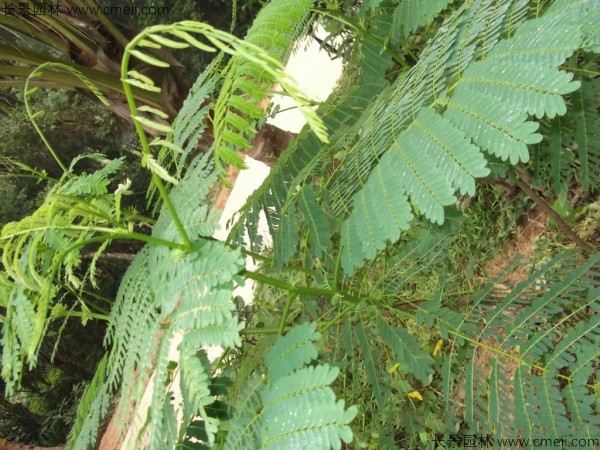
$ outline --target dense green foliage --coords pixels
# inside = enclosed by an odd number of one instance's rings
[[[345,75],[332,96],[314,112],[281,66],[295,41],[310,24],[312,2],[272,1],[264,6],[244,40],[202,23],[190,21],[149,27],[125,48],[121,79],[141,145],[141,165],[150,171],[159,218],[145,217],[121,203],[131,187],[124,179],[112,193],[108,188],[123,161],[91,157],[103,167],[92,173],[77,173],[63,158],[44,138],[63,173],[52,183],[42,205],[28,217],[3,227],[0,296],[4,312],[2,373],[8,394],[18,388],[25,366],[35,367],[52,323],[74,317],[108,321],[105,355],[83,397],[68,445],[83,450],[96,444],[109,411],[123,424],[147,386],[151,395],[148,416],[134,445],[154,449],[191,448],[434,448],[436,437],[452,434],[504,437],[577,437],[594,449],[599,420],[597,371],[600,340],[600,255],[584,242],[584,250],[545,254],[546,260],[532,262],[532,273],[512,284],[508,279],[519,261],[485,283],[467,283],[481,260],[465,271],[464,242],[494,218],[465,219],[456,203],[475,195],[478,179],[495,180],[508,188],[513,181],[528,192],[527,177],[539,188],[569,200],[572,184],[592,199],[598,194],[600,158],[596,56],[600,48],[600,11],[593,0],[541,2],[529,1],[364,1],[360,7],[320,11],[328,20],[341,21],[354,38]],[[281,157],[264,184],[249,198],[226,243],[212,239],[219,217],[208,199],[226,164],[242,164],[237,152],[248,148],[264,117],[259,105],[276,82],[295,100],[309,123]],[[151,105],[137,106],[131,86],[150,92],[161,90],[152,79],[128,66],[132,57],[159,68],[169,66],[154,50],[192,48],[218,55],[195,83],[176,120]],[[85,290],[96,283],[96,265],[111,242],[123,238],[147,243],[131,262],[107,314]],[[232,300],[232,290],[246,278],[261,283],[252,308]],[[216,139],[209,153],[192,156],[209,120]],[[272,249],[263,248],[257,225],[263,213],[274,241]],[[243,270],[245,253],[263,262],[258,272]],[[215,362],[207,359],[207,346],[223,346],[225,354]],[[25,92],[30,120],[35,124],[39,117],[32,109],[34,89]],[[82,252],[92,245],[92,263],[82,264]],[[73,71],[52,63],[39,70]],[[151,141],[146,129],[163,133]],[[548,205],[533,192],[535,204]]]

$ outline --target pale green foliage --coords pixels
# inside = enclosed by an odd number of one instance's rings
[[[573,13],[568,9],[535,20],[524,22],[510,39],[501,42],[479,60],[461,61],[465,68],[455,79],[445,79],[445,72],[452,71],[459,60],[452,55],[447,59],[442,56],[455,42],[453,30],[460,30],[462,20],[469,19],[469,14],[458,12],[456,25],[452,18],[442,28],[411,73],[387,94],[382,95],[372,114],[373,124],[355,145],[346,164],[364,167],[376,155],[381,155],[376,167],[383,166],[399,174],[404,184],[398,186],[399,192],[408,194],[418,211],[434,222],[443,223],[443,206],[455,203],[454,191],[468,192],[474,190],[473,178],[488,175],[481,154],[475,147],[470,150],[461,141],[469,139],[483,150],[515,163],[529,159],[526,144],[538,142],[542,137],[533,133],[538,126],[526,121],[528,113],[540,117],[545,114],[550,117],[567,112],[561,95],[575,90],[580,84],[571,81],[572,75],[553,69],[581,45],[581,33],[572,27]],[[354,225],[355,217],[363,217],[366,211],[360,209],[355,195],[353,202],[354,207],[347,226],[342,225],[342,241],[346,255],[343,260],[345,271],[350,272],[365,259],[372,259],[373,254],[364,249],[373,246],[382,248],[385,241],[394,239],[398,234],[377,233],[373,238],[361,236]],[[367,178],[358,170],[352,170],[333,188],[336,198],[334,207],[348,201],[356,189],[356,182],[348,183],[350,179],[365,179],[365,189],[372,189],[371,194],[363,204],[376,202],[385,192],[376,171]],[[545,44],[549,40],[543,34],[553,35],[561,18],[574,37],[561,39],[561,51],[557,53],[551,45],[523,54],[519,50],[529,46],[531,28],[537,30],[537,39]],[[349,242],[363,241],[362,249],[351,254]],[[493,138],[498,129],[511,139],[506,143]],[[441,115],[424,106],[429,104],[446,108],[445,114]],[[481,105],[486,105],[488,110],[496,110],[495,117],[481,113]],[[498,105],[511,105],[506,112]],[[471,8],[478,8],[483,2],[476,2]],[[369,188],[372,183],[381,183],[378,187]],[[406,87],[414,83],[417,91]],[[420,138],[419,134],[427,138],[430,144]],[[488,13],[484,7],[478,14]]]
[[[70,448],[74,446],[73,438],[79,435],[85,419],[89,414],[94,401],[99,391],[102,387],[106,371],[107,355],[105,355],[96,369],[96,372],[93,379],[87,387],[79,404],[76,421],[71,431],[69,443],[68,444]],[[101,411],[97,410],[95,414],[99,415]]]
[[[163,47],[174,49],[192,47],[205,52],[222,52],[201,76],[202,84],[196,84],[196,89],[204,91],[206,96],[214,86],[215,76],[223,82],[214,105],[213,130],[215,140],[214,151],[218,167],[223,162],[241,167],[243,163],[236,151],[249,149],[249,143],[256,131],[257,122],[265,115],[259,104],[266,96],[271,85],[277,83],[293,99],[318,137],[327,142],[327,134],[323,124],[302,96],[296,82],[285,73],[281,60],[285,57],[307,18],[311,2],[305,1],[291,4],[284,2],[270,2],[258,15],[245,40],[240,40],[234,36],[203,23],[186,21],[167,26],[161,25],[149,27],[128,44],[123,67],[123,78],[128,85],[151,91],[161,91],[149,78],[135,71],[127,71],[129,57],[133,56],[155,67],[169,67],[169,63],[139,48],[148,48],[158,50]],[[138,114],[138,109],[131,103],[133,116],[137,123],[159,132],[168,133],[173,129],[162,117],[154,113],[149,117]],[[223,68],[218,65],[224,54],[231,55],[229,63]],[[163,172],[161,178],[166,179]]]
[[[240,344],[239,332],[242,326],[232,312],[234,305],[230,300],[234,275],[243,267],[239,251],[233,251],[221,243],[202,239],[211,236],[216,227],[216,217],[208,206],[202,204],[208,190],[216,180],[216,174],[206,165],[208,158],[204,155],[196,158],[177,187],[172,190],[170,198],[179,210],[187,213],[181,215],[182,224],[193,242],[193,252],[184,252],[152,244],[138,254],[123,279],[111,316],[106,342],[112,345],[108,360],[106,378],[73,448],[87,448],[95,439],[95,433],[105,412],[104,407],[115,392],[120,394],[120,408],[116,413],[121,417],[128,412],[132,401],[138,401],[142,389],[148,380],[148,369],[154,368],[154,387],[151,406],[152,413],[149,425],[150,448],[170,448],[177,440],[178,430],[163,425],[170,423],[167,418],[174,414],[168,395],[172,382],[169,355],[170,346],[173,339],[183,338],[176,367],[181,367],[185,410],[190,418],[199,413],[206,400],[199,389],[195,395],[186,388],[207,388],[209,380],[196,379],[191,384],[189,370],[198,370],[193,376],[202,376],[204,365],[195,362],[195,351],[204,345],[234,346]],[[154,228],[153,235],[167,241],[178,238],[178,231],[165,208]],[[153,356],[158,345],[155,363]]]
[[[94,264],[83,277],[77,271],[81,264],[80,248],[104,235],[103,241],[108,241],[111,237],[128,232],[129,223],[136,220],[136,216],[130,212],[120,210],[116,195],[107,192],[108,180],[120,167],[122,160],[106,161],[99,160],[105,164],[103,168],[91,174],[75,176],[72,171],[77,159],[66,174],[48,193],[42,206],[31,215],[20,221],[6,224],[2,230],[2,263],[9,278],[0,280],[8,290],[3,335],[3,376],[7,381],[9,393],[19,381],[24,362],[34,365],[41,341],[45,333],[49,317],[63,318],[69,305],[64,305],[61,300],[63,294],[55,287],[60,284],[76,295],[81,287],[89,280],[94,283]],[[83,301],[80,305],[84,320],[94,316]],[[103,251],[104,245],[98,249],[98,254]]]

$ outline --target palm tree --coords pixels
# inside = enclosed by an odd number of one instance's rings
[[[0,86],[13,87],[24,87],[27,78],[36,67],[46,62],[58,62],[77,70],[100,89],[108,99],[110,110],[127,120],[131,120],[120,80],[121,60],[125,47],[138,30],[131,26],[118,25],[109,18],[94,0],[63,0],[56,6],[48,6],[44,12],[38,10],[40,4],[31,0],[17,4],[6,2],[0,8]],[[133,94],[138,102],[161,109],[173,119],[189,91],[189,83],[176,71],[181,65],[175,57],[163,49],[157,50],[147,49],[151,53],[169,63],[170,67],[162,69],[138,60],[131,65],[131,69],[150,77],[156,86],[162,87],[159,93],[133,88]],[[254,138],[255,150],[251,155],[270,165],[286,147],[293,134],[268,125]],[[85,86],[79,78],[65,72],[46,70],[30,84],[40,87],[76,90],[94,100],[98,100]],[[207,139],[211,140],[211,130],[209,126]]]
[[[93,0],[66,0],[51,9],[36,13],[39,4],[32,1],[21,3],[19,9],[12,8],[5,2],[0,19],[0,86],[10,86],[23,87],[27,78],[36,67],[45,62],[59,62],[79,71],[108,96],[111,110],[121,116],[128,118],[128,109],[123,101],[122,88],[120,78],[120,61],[125,47],[136,31],[116,25]],[[150,92],[134,89],[135,96],[140,102],[161,108],[170,115],[174,115],[187,92],[186,82],[171,69],[159,70],[139,61],[135,69],[152,78],[156,85],[163,87],[162,95]],[[84,88],[82,82],[75,77],[61,72],[46,71],[33,85],[49,88],[78,89]],[[180,66],[179,62],[171,55],[161,52],[160,57],[165,59],[174,67]],[[90,95],[86,90],[82,89],[83,95]]]

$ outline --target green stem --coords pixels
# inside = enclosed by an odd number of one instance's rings
[[[549,204],[530,187],[518,177],[516,179],[517,186],[541,208],[545,212],[554,220],[559,229],[587,254],[591,254],[595,253],[595,249],[590,245],[581,239]]]
[[[264,327],[262,328],[250,328],[244,329],[240,331],[240,335],[271,335],[280,334],[280,327]],[[292,327],[285,327],[283,331],[285,332],[289,331]]]
[[[220,368],[227,355],[231,352],[231,347],[227,347],[221,355],[218,360],[213,369],[213,377],[216,376],[217,372]]]
[[[338,250],[338,254],[335,267],[333,284],[335,289],[338,290],[340,289],[339,281],[339,277],[341,265],[341,259],[343,250],[343,246],[340,245],[340,247]]]
[[[80,242],[66,250],[68,252],[91,243],[98,242],[102,242],[106,240],[121,239],[131,239],[138,240],[175,249],[186,251],[188,248],[180,243],[165,240],[140,233],[127,231],[128,232],[116,232],[111,228],[80,226],[68,226],[64,227],[43,227],[31,228],[4,236],[0,240],[7,240],[17,236],[36,231],[44,231],[50,229],[79,231],[98,232],[106,233],[106,235],[93,237]]]
[[[26,111],[31,122],[42,140],[65,175],[69,171],[58,155],[46,137],[38,123],[31,108],[28,98],[30,94],[30,89],[29,83],[32,78],[28,78],[25,83],[24,96],[24,102]],[[41,71],[44,65],[43,65],[38,68]],[[35,71],[31,73],[33,74]]]
[[[293,300],[298,296],[298,292],[294,291],[290,291],[288,295],[288,298],[285,305],[280,323],[279,330],[278,334],[281,336],[282,335],[285,328],[285,326]]]
[[[354,304],[358,304],[364,300],[362,300],[349,293],[336,291],[328,289],[302,286],[295,286],[285,281],[256,272],[249,271],[245,271],[241,272],[241,275],[256,281],[262,283],[291,292],[296,292],[297,294],[332,298],[339,295],[344,300]]]
[[[288,282],[259,273],[250,271],[243,271],[241,275],[262,283],[291,292],[295,291],[300,294],[329,297],[329,298],[334,297],[337,293],[334,291],[328,289],[308,287],[295,286]]]
[[[57,179],[53,177],[35,174],[2,174],[4,175],[0,175],[0,179],[7,178],[30,178],[40,180],[48,181],[52,181],[56,182],[58,180]]]
[[[567,65],[563,65],[559,68],[570,71],[583,73],[588,74],[595,77],[596,76],[600,75],[600,72],[598,71],[589,70],[580,68],[565,66]]]
[[[111,308],[114,303],[115,302],[113,300],[100,295],[94,292],[89,291],[82,289],[81,288],[81,293],[89,296],[94,298],[95,299],[103,302],[111,306]],[[102,307],[95,303],[91,302],[87,303],[85,303],[91,305],[95,308],[100,312],[105,314],[109,314],[111,312],[107,309]]]
[[[186,250],[186,247],[182,246],[182,244],[172,242],[137,233],[132,232],[130,233],[115,234],[102,236],[96,236],[76,243],[72,245],[58,255],[57,259],[53,265],[53,269],[50,276],[51,281],[55,278],[56,273],[61,266],[63,261],[69,253],[77,249],[96,242],[102,242],[107,240],[120,239],[137,239],[158,245],[162,245],[181,250]]]
[[[223,243],[229,247],[234,250],[239,250],[244,255],[260,261],[273,264],[275,259],[268,257],[264,256],[258,253],[253,252],[226,241],[222,241],[214,238],[205,238],[207,239],[217,241]],[[291,265],[288,267],[293,270],[313,275],[316,274],[308,268]]]
[[[123,56],[121,68],[121,80],[124,92],[127,100],[137,133],[140,139],[142,146],[142,152],[147,156],[152,156],[148,141],[142,126],[135,118],[138,112],[132,93],[131,86],[125,81],[127,78],[127,72],[131,55],[130,50],[136,46],[138,42],[145,38],[145,32],[143,32],[127,45]],[[192,244],[176,211],[174,206],[170,200],[166,188],[161,178],[152,170],[152,177],[155,184],[165,205],[166,206],[177,229],[182,238],[187,250],[191,251],[193,248]]]
[[[93,313],[89,312],[78,311],[74,312],[66,312],[52,317],[56,319],[67,317],[73,317],[88,318],[106,321],[109,321],[109,316],[104,314]]]
[[[92,301],[85,300],[85,297],[67,285],[65,288],[81,302],[85,304],[89,309],[93,309],[97,310],[100,314],[109,315],[109,311],[96,304]],[[91,296],[95,296],[92,293],[83,290],[81,292]]]
[[[326,324],[324,328],[320,330],[322,334],[344,317],[346,316],[348,312],[353,308],[351,307],[353,306],[349,305],[341,311],[336,317]]]

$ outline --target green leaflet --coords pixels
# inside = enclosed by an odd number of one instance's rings
[[[279,243],[286,243],[286,245],[276,245],[274,248],[274,255],[276,263],[279,268],[283,267],[285,263],[291,259],[297,251],[297,247],[299,240],[298,228],[295,219],[296,211],[293,205],[288,210],[287,214],[283,215],[279,221],[279,225],[276,230],[275,240]]]
[[[371,174],[365,187],[354,198],[354,209],[349,219],[350,223],[346,229],[342,229],[342,244],[346,252],[342,263],[347,273],[352,273],[355,261],[375,258],[377,251],[383,249],[388,241],[395,242],[399,237],[401,229],[406,230],[412,217],[406,195],[419,207],[421,213],[433,221],[443,223],[443,207],[455,203],[453,192],[457,189],[463,193],[475,193],[474,177],[482,177],[489,173],[483,157],[476,147],[469,143],[462,132],[427,107],[419,112],[413,125],[400,134],[389,152],[385,154]],[[360,256],[355,254],[353,259],[348,259],[349,243],[356,240],[362,242]]]
[[[106,373],[107,359],[107,354],[105,354],[98,366],[91,382],[86,388],[77,410],[77,414],[75,423],[69,437],[68,444],[71,448],[74,444],[73,437],[80,435],[83,433],[84,418],[90,413],[93,402],[99,394],[100,388],[102,390],[104,378]]]
[[[543,125],[544,140],[538,146],[534,147],[534,155],[536,163],[534,175],[537,183],[554,187],[555,192],[560,193],[563,188],[574,180],[580,180],[583,188],[588,191],[598,185],[600,177],[600,121],[595,107],[598,97],[598,84],[597,79],[589,81],[582,80],[582,88],[571,95],[573,106],[564,117],[557,117],[549,123]]]
[[[193,418],[198,416],[203,420],[205,425],[204,430],[206,434],[209,445],[213,445],[215,440],[215,436],[218,429],[219,420],[208,415],[205,408],[207,406],[214,403],[215,399],[211,394],[210,388],[211,374],[211,367],[209,361],[203,353],[198,351],[192,346],[184,343],[181,347],[181,353],[180,364],[181,370],[180,387],[183,399],[183,406],[184,426],[191,422]]]
[[[320,335],[316,330],[315,323],[311,324],[305,324],[301,327],[297,327],[287,333],[285,339],[278,340],[267,352],[265,356],[265,362],[269,370],[269,376],[273,379],[278,379],[291,374],[296,370],[304,366],[313,360],[317,358],[318,354],[312,342],[320,339]]]
[[[107,188],[111,180],[109,177],[117,172],[126,158],[122,157],[111,161],[106,161],[103,168],[88,175],[79,176],[68,181],[61,187],[59,188],[58,193],[66,195],[71,195],[75,196],[86,195],[98,196],[107,193]]]
[[[434,0],[425,2],[417,0],[402,0],[394,12],[394,24],[400,31],[395,32],[402,37],[405,37],[417,30],[418,27],[426,25],[436,18],[440,12],[446,8],[450,4],[455,0]]]
[[[366,369],[375,400],[379,408],[382,409],[385,407],[385,397],[387,394],[387,390],[381,381],[379,375],[379,369],[375,364],[374,356],[363,324],[358,323],[353,326],[355,331],[360,349],[363,355],[365,368]]]
[[[512,9],[496,9],[490,2],[482,1],[472,5],[472,16],[460,10],[440,30],[406,78],[399,78],[396,88],[386,91],[367,120],[371,123],[343,163],[347,169],[333,181],[333,212],[340,215],[352,205],[352,212],[341,228],[344,251],[343,268],[350,273],[365,260],[372,259],[387,241],[394,242],[398,239],[398,226],[382,225],[375,217],[388,220],[397,205],[388,206],[391,212],[367,215],[369,202],[389,197],[388,191],[399,190],[399,201],[404,203],[403,194],[409,197],[416,210],[433,222],[444,223],[444,207],[455,202],[454,192],[474,193],[474,179],[489,174],[481,150],[514,163],[528,160],[527,145],[539,142],[542,136],[534,133],[538,125],[527,121],[527,114],[552,117],[565,114],[566,108],[562,95],[572,92],[580,86],[572,75],[554,68],[582,44],[581,34],[574,24],[578,17],[572,9],[559,10],[535,20],[522,22],[513,36],[492,46],[488,38],[495,42],[493,36],[485,35],[486,46],[480,60],[473,61],[468,57],[451,53],[446,63],[447,47],[457,46],[468,55],[475,55],[476,46],[467,44],[484,31],[484,20],[494,15],[501,15]],[[443,93],[444,77],[437,69],[444,64],[451,74],[457,64],[465,66],[454,83]],[[427,106],[436,91],[441,91],[431,105],[445,108],[442,117]],[[470,36],[465,34],[461,20],[474,22],[475,29]],[[383,167],[396,174],[384,179],[377,170]],[[565,33],[564,39],[557,40],[555,33],[557,27]],[[356,240],[362,243],[360,247],[349,243]]]
[[[131,50],[130,53],[134,56],[143,61],[149,64],[157,67],[166,68],[171,67],[168,63],[150,55],[137,50]]]
[[[179,175],[182,173],[185,162],[202,135],[205,129],[204,121],[210,109],[209,105],[203,105],[216,86],[216,80],[214,77],[207,80],[200,76],[196,84],[191,88],[190,93],[176,119],[173,124],[174,132],[174,144],[182,148],[183,152],[177,166],[177,171]]]
[[[316,195],[311,184],[306,184],[298,194],[298,206],[305,220],[311,239],[311,253],[319,258],[330,245],[330,238],[331,232],[328,219],[324,212],[316,201]]]
[[[539,21],[544,19],[539,19],[527,22],[518,28],[513,38],[500,41],[491,51],[486,54],[485,62],[490,65],[495,64],[520,62],[524,64],[535,64],[539,62],[554,66],[558,66],[581,46],[581,37],[579,33],[573,32],[571,25],[559,22],[553,24],[553,33],[540,32],[538,26],[542,25]]]
[[[587,438],[592,438],[594,434],[594,429],[600,425],[597,415],[594,410],[595,400],[587,395],[586,382],[594,375],[594,368],[591,363],[597,356],[597,349],[590,345],[576,347],[575,354],[575,362],[571,366],[573,370],[573,383],[567,386],[564,391],[566,399],[567,410],[570,415],[572,424],[579,430],[581,434]],[[600,298],[600,291],[596,290],[595,296]],[[598,313],[598,307],[594,308]]]
[[[272,385],[263,391],[261,398],[263,405],[267,405],[261,415],[262,448],[273,450],[299,445],[309,445],[313,448],[323,449],[328,448],[341,449],[341,441],[348,442],[352,441],[352,431],[348,425],[358,412],[354,406],[346,410],[343,401],[335,402],[335,394],[329,386],[338,375],[339,368],[321,364],[315,367],[305,367],[281,379],[273,380]],[[301,411],[310,412],[310,417],[303,417],[297,413]]]
[[[384,249],[386,242],[386,237],[393,241],[399,238],[401,230],[407,230],[412,216],[409,204],[406,198],[402,193],[401,181],[393,167],[382,164],[375,168],[366,186],[355,198],[354,210],[342,229],[342,266],[346,273],[352,273],[354,267],[362,265],[362,260],[373,258],[378,250]],[[384,239],[377,239],[378,236],[384,236]],[[382,199],[384,207],[380,207]]]
[[[470,65],[461,78],[461,85],[476,92],[485,93],[509,105],[516,110],[526,112],[540,118],[545,115],[552,118],[556,115],[562,115],[566,114],[566,108],[562,95],[572,92],[579,88],[579,82],[572,81],[573,75],[569,73],[552,70],[548,70],[545,61],[540,64],[525,64],[521,61],[503,61],[502,66],[503,70],[499,72],[497,65],[487,61],[475,62]]]
[[[498,103],[493,109],[487,106],[494,100],[486,94],[480,93],[475,96],[466,89],[457,89],[454,96],[447,104],[447,110],[444,117],[451,121],[458,129],[466,129],[473,130],[470,137],[476,145],[487,152],[496,156],[503,160],[509,160],[511,164],[516,164],[520,161],[527,162],[529,158],[528,144],[534,144],[541,141],[543,135],[535,133],[539,126],[537,122],[525,121],[527,113],[520,113],[516,110],[508,108]]]
[[[168,133],[172,131],[171,125],[161,123],[141,116],[135,116],[134,119],[141,124],[147,127],[163,133]]]
[[[291,448],[303,446],[318,449],[330,448],[341,449],[341,441],[348,443],[352,441],[352,434],[349,424],[358,412],[355,407],[345,409],[343,401],[336,402],[334,392],[329,386],[335,379],[340,369],[326,364],[309,365],[317,356],[317,350],[313,344],[320,336],[314,324],[303,323],[289,331],[286,335],[278,339],[265,356],[266,379],[258,377],[251,379],[247,389],[236,403],[234,416],[229,424],[229,430],[223,449],[232,449],[262,448],[269,449]]]
[[[585,190],[597,187],[600,183],[600,117],[595,106],[598,102],[600,98],[600,79],[597,78],[591,81],[582,83],[582,89],[573,96],[574,112],[576,115],[576,124],[575,140],[577,147],[577,153],[580,164],[580,172],[582,184]]]
[[[430,382],[429,377],[435,372],[433,368],[433,360],[428,353],[424,351],[414,336],[401,327],[393,327],[383,320],[379,320],[379,328],[386,342],[393,350],[397,361],[399,361],[407,367],[408,371],[412,374],[420,381],[422,385],[428,385]]]
[[[227,66],[225,73],[225,83],[215,104],[214,126],[215,142],[215,154],[225,162],[241,168],[243,164],[236,151],[250,149],[250,143],[256,132],[256,124],[265,114],[258,104],[268,96],[267,91],[275,83],[279,83],[296,101],[298,107],[321,140],[327,141],[326,130],[320,120],[301,98],[298,89],[290,78],[283,73],[283,68],[280,64],[289,52],[294,41],[299,35],[307,21],[312,2],[308,0],[291,3],[284,1],[271,1],[260,11],[244,42],[265,50],[265,56],[251,59],[249,53],[236,55]],[[271,70],[266,70],[265,64],[271,64]]]

